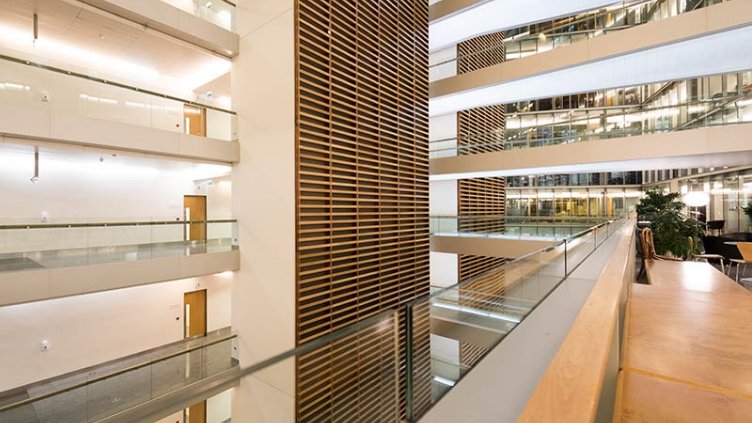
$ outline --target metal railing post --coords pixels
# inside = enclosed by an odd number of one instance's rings
[[[409,422],[413,421],[413,397],[412,393],[413,389],[413,369],[414,365],[413,360],[412,330],[413,330],[412,311],[412,304],[405,304],[405,328],[406,332],[405,339],[405,368],[406,376],[405,374],[406,414],[406,418]]]
[[[565,277],[569,275],[568,268],[568,240],[564,238],[564,263]]]

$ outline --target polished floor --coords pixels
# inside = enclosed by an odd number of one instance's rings
[[[24,399],[40,397],[37,401],[0,413],[0,422],[29,423],[75,423],[95,421],[144,402],[150,399],[237,366],[238,362],[234,357],[233,339],[226,339],[230,334],[230,328],[225,328],[203,336],[169,344],[150,350],[8,391],[0,393],[0,408]],[[62,389],[67,391],[54,394]],[[94,378],[101,378],[92,383]]]
[[[186,241],[118,246],[40,251],[32,252],[0,254],[0,272],[8,272],[52,268],[68,267],[128,261],[143,260],[166,257],[174,257],[223,252],[230,251],[237,248],[229,238],[204,241]]]

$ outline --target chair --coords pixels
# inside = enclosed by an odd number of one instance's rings
[[[650,228],[643,228],[640,233],[640,239],[643,255],[647,259],[661,260],[678,261],[684,261],[680,258],[678,258],[660,255],[657,254],[655,249],[653,233]]]
[[[716,234],[714,235],[720,236],[723,232],[725,225],[725,220],[710,220],[712,221],[708,221],[706,225],[706,229],[709,234],[714,233]]]
[[[725,259],[723,255],[717,254],[709,254],[704,251],[700,254],[696,254],[692,253],[695,249],[694,237],[688,237],[688,240],[690,248],[690,259],[693,261],[704,261],[709,263],[709,260],[718,260],[720,263],[722,272],[726,274],[724,261]]]
[[[742,265],[742,277],[745,273],[747,264],[752,263],[752,242],[738,242],[737,247],[742,257],[741,259],[730,259],[731,264],[736,264],[736,277],[735,279],[738,284],[739,281],[739,269]]]
[[[642,229],[636,226],[635,231],[636,236],[641,240],[638,242],[636,244],[637,255],[640,260],[640,269],[636,277],[636,281],[641,283],[645,278],[646,274],[646,270],[645,255],[643,251],[642,244]]]

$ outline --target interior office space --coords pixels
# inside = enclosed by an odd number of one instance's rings
[[[691,422],[752,420],[752,357],[748,322],[752,308],[752,144],[748,141],[752,118],[752,3],[748,0],[364,0],[0,0],[0,210],[0,422],[255,422]]]

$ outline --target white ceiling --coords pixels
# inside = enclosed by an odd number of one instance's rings
[[[119,18],[73,0],[0,0],[0,48],[5,54],[43,62],[57,66],[147,88],[163,90],[169,89],[171,94],[184,94],[219,77],[229,71],[232,62],[194,46]],[[38,13],[39,39],[33,44],[33,13]]]

